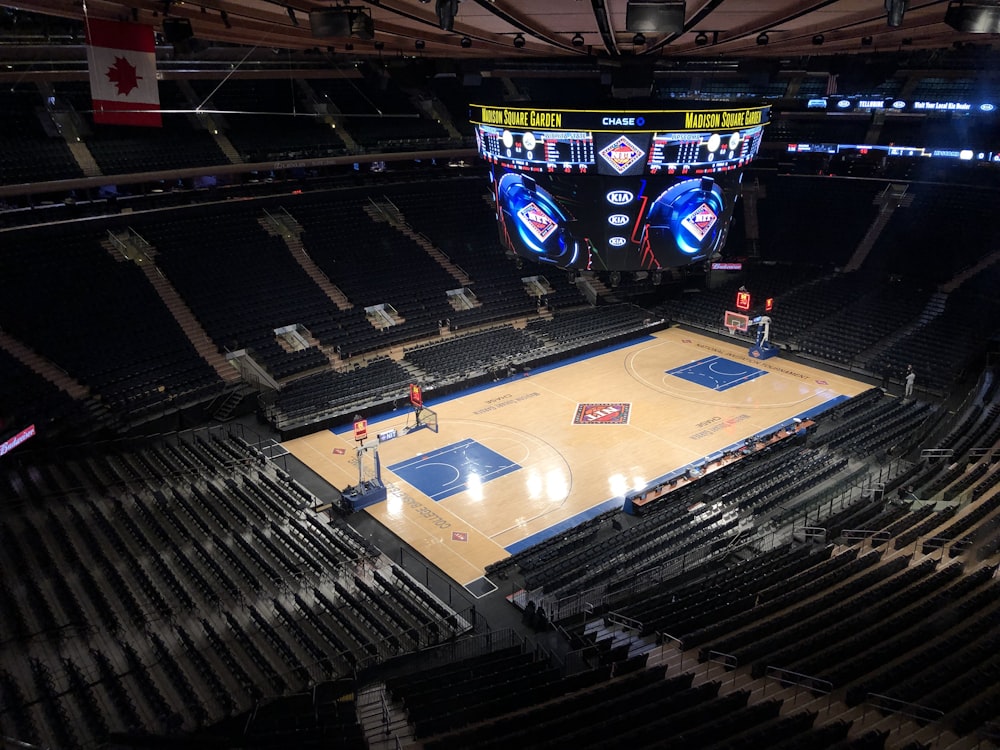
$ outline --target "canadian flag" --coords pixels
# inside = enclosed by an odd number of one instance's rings
[[[153,27],[131,23],[96,20],[89,20],[87,24],[89,74],[93,101],[93,118],[95,123],[162,127],[158,92]]]

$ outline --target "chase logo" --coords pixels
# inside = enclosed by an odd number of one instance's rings
[[[532,201],[517,211],[517,215],[522,222],[540,242],[544,242],[557,228],[557,223],[546,214]]]
[[[612,247],[618,248],[624,246],[626,243],[626,238],[622,236],[613,236],[608,239],[608,244]]]
[[[702,203],[698,208],[682,220],[682,225],[701,242],[707,236],[717,221],[717,215],[706,203]]]
[[[607,217],[608,223],[612,226],[619,227],[627,225],[630,221],[630,217],[625,214],[613,214]]]
[[[598,152],[602,157],[618,174],[622,174],[642,159],[646,154],[639,147],[623,135]]]
[[[632,202],[634,198],[634,194],[627,190],[614,190],[606,193],[606,199],[610,204],[618,206],[626,205]]]

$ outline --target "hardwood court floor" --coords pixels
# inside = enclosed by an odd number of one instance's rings
[[[481,577],[486,565],[611,507],[619,507],[625,493],[805,413],[867,389],[866,384],[779,357],[762,362],[749,357],[746,347],[673,328],[623,347],[501,382],[430,405],[439,416],[439,433],[426,429],[403,433],[413,412],[402,409],[370,422],[369,435],[396,427],[400,436],[379,445],[383,480],[388,488],[389,500],[366,509],[369,513],[463,586]],[[284,443],[289,451],[338,489],[355,484],[359,478],[352,431],[323,431]]]

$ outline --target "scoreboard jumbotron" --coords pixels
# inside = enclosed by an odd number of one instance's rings
[[[476,127],[478,152],[490,165],[501,242],[516,255],[562,268],[596,270],[653,270],[684,266],[708,259],[723,247],[737,196],[741,171],[757,154],[769,115],[768,106],[740,107],[713,106],[701,109],[608,111],[525,108],[471,104],[470,120]]]

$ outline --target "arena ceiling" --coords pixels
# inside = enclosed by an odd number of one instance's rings
[[[948,0],[890,0],[907,5],[900,26],[889,26],[885,0],[687,0],[681,33],[645,33],[641,39],[627,27],[627,0],[344,0],[322,3],[299,0],[209,0],[189,2],[154,0],[25,0],[0,5],[85,23],[85,17],[141,21],[161,29],[166,18],[189,19],[195,38],[205,45],[220,43],[249,47],[393,57],[422,57],[479,60],[560,58],[565,61],[625,60],[782,58],[949,48],[967,43],[995,45],[996,35],[958,33],[944,22]],[[373,40],[339,37],[317,39],[310,30],[309,11],[340,6],[371,14],[375,31]],[[451,1],[456,9],[451,32],[441,29],[441,7],[446,15]],[[7,41],[7,27],[0,41]]]

